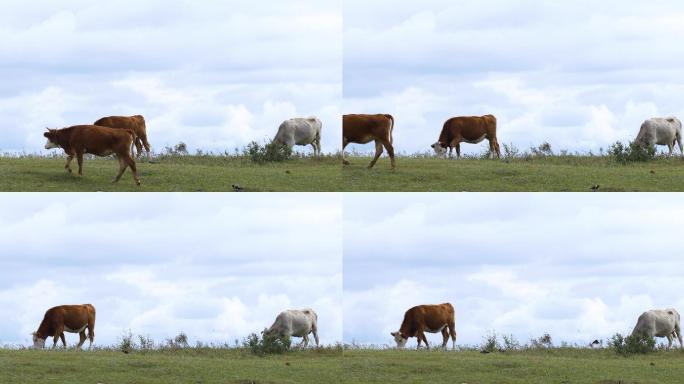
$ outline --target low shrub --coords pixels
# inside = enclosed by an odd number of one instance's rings
[[[292,154],[292,150],[290,147],[279,142],[273,141],[262,145],[255,141],[251,141],[243,150],[243,156],[250,158],[254,162],[258,163],[275,162],[282,162],[291,158]]]
[[[624,356],[632,354],[644,354],[655,351],[656,340],[652,337],[643,335],[630,335],[625,337],[619,333],[616,333],[609,342],[609,346],[617,353]]]
[[[656,150],[654,146],[650,146],[635,142],[630,142],[626,145],[619,141],[618,141],[609,147],[608,154],[618,162],[624,164],[631,162],[646,162],[655,158]]]
[[[291,349],[291,341],[289,337],[281,337],[277,335],[264,333],[262,339],[256,334],[252,332],[243,342],[243,346],[253,354],[261,356],[268,354],[282,354]]]

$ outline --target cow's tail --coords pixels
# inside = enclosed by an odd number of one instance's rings
[[[389,140],[390,144],[393,144],[393,136],[394,120],[393,116],[389,114],[387,114],[384,116],[388,118],[390,122],[389,133]]]

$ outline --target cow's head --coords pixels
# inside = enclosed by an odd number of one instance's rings
[[[58,148],[59,146],[56,142],[57,131],[58,130],[54,129],[47,128],[47,132],[44,133],[44,137],[48,140],[47,141],[45,145],[45,149],[49,149]]]
[[[439,141],[431,145],[432,148],[436,154],[436,155],[441,156],[445,156],[446,154],[446,146],[445,146],[441,143]]]
[[[393,336],[396,343],[398,349],[403,349],[408,341],[408,337],[406,337],[399,331],[395,332],[391,332],[392,337]]]
[[[37,332],[34,332],[31,334],[33,338],[33,347],[39,349],[40,349],[44,348],[45,344],[45,339],[39,337]]]

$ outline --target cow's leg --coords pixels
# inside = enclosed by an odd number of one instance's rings
[[[675,142],[678,146],[680,150],[680,154],[683,158],[684,156],[684,148],[682,144],[682,141],[681,136],[677,136],[675,139]]]
[[[71,174],[72,172],[72,168],[71,170],[70,164],[74,157],[74,155],[72,154],[68,154],[65,166],[64,168]]]
[[[449,332],[447,327],[445,326],[442,330],[441,332],[443,337],[443,340],[442,349],[446,349],[447,344],[449,336]]]
[[[349,143],[346,137],[343,137],[342,157],[343,165],[348,165],[350,164],[345,158],[344,150]]]
[[[669,152],[668,157],[671,157],[673,153],[674,147],[674,142],[668,143],[668,146]]]
[[[84,153],[82,152],[80,152],[76,154],[78,166],[79,170],[78,171],[79,176],[81,176],[83,175],[82,171],[83,165],[83,157]]]
[[[391,161],[391,168],[394,169],[395,169],[395,156],[393,146],[390,142],[383,142],[383,144],[388,153],[389,156]]]
[[[453,158],[453,147],[449,146],[448,154],[448,158],[450,159]],[[446,153],[445,156],[446,158]]]
[[[457,155],[457,159],[460,159],[461,155],[460,148],[460,142],[456,142],[455,147]]]
[[[85,330],[79,332],[79,342],[77,346],[77,348],[79,348],[80,349],[85,341],[87,339]]]
[[[455,347],[457,336],[457,334],[455,328],[455,324],[452,322],[449,326],[450,334],[452,341],[452,348],[453,350],[457,349]]]
[[[148,141],[147,138],[146,133],[145,133],[141,135],[140,134],[139,138],[144,146],[148,159],[149,161],[151,150],[151,146]]]
[[[423,339],[421,340],[425,343],[426,349],[430,350],[429,344],[427,340],[426,336],[423,330],[421,329],[419,329],[416,335],[416,336],[419,340]]]
[[[317,329],[316,327],[312,327],[312,333],[314,337],[317,348],[319,345],[319,338],[317,334]]]
[[[135,152],[135,157],[139,159],[142,153],[143,147],[142,141],[140,137],[136,137],[134,140],[134,144],[137,152],[136,154]],[[133,155],[134,153],[131,149],[131,155]]]
[[[376,153],[372,161],[370,162],[368,167],[369,169],[373,168],[373,167],[381,155],[383,151],[383,147],[382,143],[377,140],[375,142]]]
[[[114,183],[119,181],[127,166],[125,161],[124,160],[121,156],[117,156],[117,159],[119,163],[119,170],[117,174],[112,180],[113,184]]]
[[[497,158],[500,158],[500,151],[498,143],[495,137],[489,139],[489,145],[490,149],[489,158],[492,159],[496,153]]]
[[[90,320],[89,319],[88,328],[89,348],[89,349],[92,348],[92,345],[94,341],[94,319]]]
[[[301,340],[300,345],[301,346],[304,348],[306,348],[308,345],[308,337],[305,333],[302,338],[302,342]]]

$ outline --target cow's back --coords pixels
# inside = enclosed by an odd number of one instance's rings
[[[144,117],[140,115],[133,116],[114,116],[104,117],[96,121],[93,125],[100,126],[115,128],[120,129],[130,129],[134,131],[137,136],[144,136],[146,133],[146,129]]]

